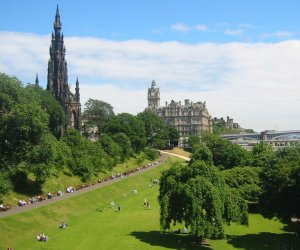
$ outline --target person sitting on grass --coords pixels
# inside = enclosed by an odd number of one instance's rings
[[[54,196],[50,193],[52,192],[48,192],[47,197],[48,199],[52,199],[53,197]]]
[[[62,196],[64,194],[60,189],[57,193],[57,196]]]
[[[65,229],[69,227],[68,226],[66,223],[62,222],[61,221],[60,227],[61,229]]]
[[[18,205],[20,206],[24,206],[28,203],[27,202],[23,200],[19,200]]]
[[[39,235],[36,236],[38,237],[36,237],[38,241],[40,241],[47,242],[49,238],[47,237],[49,236],[47,236],[43,233]]]

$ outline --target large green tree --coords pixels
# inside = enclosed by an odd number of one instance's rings
[[[212,153],[213,155],[213,159],[214,165],[220,168],[221,169],[229,169],[238,166],[243,166],[248,165],[248,163],[251,157],[250,153],[245,149],[240,146],[218,136],[213,134],[203,134],[201,140],[205,143]]]
[[[121,154],[121,161],[123,161],[131,156],[132,156],[133,152],[131,145],[131,143],[129,137],[124,133],[120,132],[113,135],[112,138],[115,143],[117,143],[120,148]]]
[[[179,137],[179,133],[174,126],[164,124],[161,119],[158,115],[150,111],[145,111],[143,112],[138,114],[137,117],[138,118],[143,121],[146,133],[147,143],[148,145],[153,147],[156,148],[165,148],[169,143],[173,145],[177,146]]]
[[[111,168],[115,166],[117,164],[121,162],[122,156],[122,149],[119,145],[119,144],[115,142],[111,136],[107,134],[102,134],[100,138],[99,139],[99,143],[103,149],[110,158]]]
[[[272,145],[269,144],[262,141],[254,146],[252,150],[251,163],[252,166],[260,167],[264,167],[271,164],[275,157],[275,153],[273,150]]]
[[[170,229],[171,224],[184,223],[186,227],[190,228],[191,235],[195,236],[201,240],[205,238],[222,238],[224,235],[224,223],[236,222],[243,224],[248,224],[247,204],[240,194],[227,186],[219,170],[208,162],[201,160],[194,160],[188,164],[184,163],[174,163],[169,170],[163,172],[160,181],[159,201],[160,205],[160,223],[162,230]],[[208,157],[204,149],[197,155],[201,158],[202,154]]]
[[[49,126],[48,124],[49,129],[56,137],[60,137],[61,136],[61,132],[65,125],[66,118],[65,116],[65,112],[62,106],[61,105],[49,91],[45,90],[44,91],[41,87],[34,85],[28,85],[25,90],[31,95],[31,93],[36,94],[37,94],[36,98],[40,98],[41,104],[44,110],[48,113],[49,117]]]
[[[159,146],[160,147],[166,145],[167,134],[165,130],[165,127],[161,119],[154,113],[150,111],[145,111],[143,112],[138,114],[137,116],[144,124],[146,135],[147,140],[147,144],[155,147]]]
[[[222,174],[228,186],[235,189],[239,192],[240,192],[243,198],[248,201],[253,202],[257,202],[259,199],[262,192],[262,185],[260,177],[261,172],[261,168],[249,167],[245,166],[247,167],[237,167],[230,169],[222,171]]]
[[[83,113],[84,121],[84,129],[87,134],[89,130],[94,127],[98,127],[97,128],[99,135],[102,133],[105,125],[110,119],[110,118],[114,116],[114,113],[113,108],[110,104],[100,100],[92,99],[88,99],[88,100],[85,104],[85,108]]]
[[[89,180],[93,174],[96,174],[108,167],[108,159],[107,155],[103,150],[100,143],[94,143],[87,139],[81,136],[79,132],[73,129],[69,129],[63,138],[63,140],[66,144],[71,150],[71,158],[68,162],[69,166],[68,166],[71,170],[73,174],[80,176],[85,181]]]
[[[57,140],[53,135],[49,133],[45,133],[41,139],[40,143],[34,146],[31,151],[28,152],[26,162],[30,171],[30,172],[34,173],[37,182],[41,184],[45,182],[47,178],[51,176],[51,169],[55,167],[58,168],[58,165],[61,164],[59,151],[61,150],[60,145]]]
[[[25,159],[26,155],[34,146],[38,144],[43,136],[48,130],[49,116],[41,105],[41,100],[37,94],[25,91],[20,82],[16,79],[2,74],[0,78],[0,101],[1,105],[0,116],[0,150],[1,160],[6,162],[7,165],[16,165],[20,161]]]
[[[275,153],[275,160],[274,157],[271,163],[267,160],[268,162],[263,169],[262,173],[263,191],[260,201],[261,206],[265,215],[269,217],[276,216],[288,222],[289,222],[291,217],[300,217],[300,146],[295,147],[287,147]]]
[[[147,142],[145,128],[143,122],[135,116],[127,113],[121,113],[111,118],[109,122],[105,125],[104,132],[105,132],[112,135],[120,132],[126,134],[130,140],[133,151],[136,152],[142,151],[145,147]]]

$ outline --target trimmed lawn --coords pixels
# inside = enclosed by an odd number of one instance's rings
[[[299,242],[294,235],[283,230],[284,225],[276,220],[268,220],[257,214],[250,216],[250,223],[248,227],[233,225],[226,227],[227,240],[208,240],[206,246],[201,246],[197,243],[193,243],[192,239],[187,235],[171,234],[161,234],[159,224],[159,209],[157,198],[159,186],[155,184],[150,188],[151,180],[159,178],[162,169],[168,168],[169,163],[139,175],[126,178],[121,181],[81,195],[70,198],[66,200],[18,214],[0,219],[0,249],[6,249],[9,245],[17,249],[70,249],[74,250],[91,249],[174,249],[225,249],[282,250],[285,243],[292,243],[295,248]],[[36,241],[36,234],[44,233],[50,238],[47,243]],[[70,226],[66,229],[59,229],[59,224],[63,221]],[[151,209],[146,209],[143,204],[145,197],[150,203]],[[121,211],[117,212],[117,204],[121,204]],[[113,209],[110,205],[112,200],[116,204]],[[132,189],[137,189],[139,193],[133,194]]]

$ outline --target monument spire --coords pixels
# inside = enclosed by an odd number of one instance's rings
[[[36,73],[35,85],[38,86],[39,86],[39,84],[38,73]]]
[[[57,6],[55,18],[54,27],[55,31],[60,31],[61,29],[61,24],[60,17],[59,8],[57,4]]]
[[[81,109],[79,89],[79,84],[78,79],[76,85],[76,91],[75,95],[70,91],[68,83],[68,72],[67,63],[65,57],[66,53],[66,49],[64,43],[64,37],[61,31],[61,23],[59,9],[57,5],[54,23],[54,32],[52,32],[50,50],[49,48],[50,58],[48,64],[48,74],[47,89],[50,93],[54,95],[56,99],[60,102],[64,109],[66,114],[66,124],[65,128],[60,131],[62,135],[66,129],[70,128],[74,128],[80,131],[81,127]]]

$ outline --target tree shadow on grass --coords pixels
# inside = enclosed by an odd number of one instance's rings
[[[133,232],[129,235],[133,236],[139,240],[148,244],[152,246],[159,246],[172,249],[193,250],[213,250],[206,244],[201,244],[198,242],[194,242],[194,238],[188,235],[169,233],[162,233],[159,231],[151,231],[147,232]]]
[[[11,178],[12,182],[14,191],[20,194],[31,196],[33,196],[41,194],[41,186],[40,184],[28,179],[27,176],[27,174],[21,171],[19,171],[12,175]]]
[[[300,221],[295,221],[297,222],[291,222],[285,225],[283,229],[284,230],[288,232],[292,232],[295,233],[300,236]]]
[[[231,245],[236,248],[248,250],[282,250],[287,249],[284,247],[291,246],[290,250],[300,250],[300,241],[299,237],[297,237],[295,233],[286,233],[278,234],[266,232],[255,234],[250,234],[238,236],[234,235],[227,235],[227,243]]]

